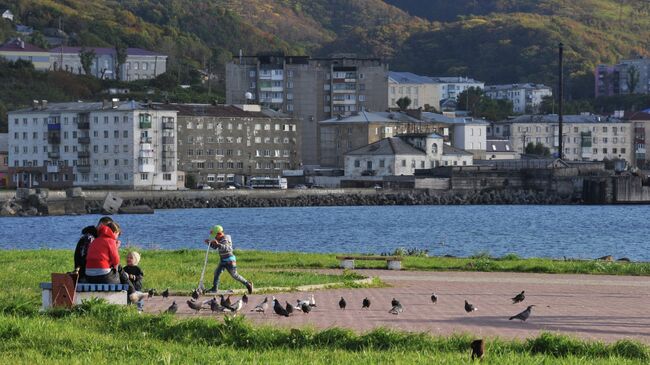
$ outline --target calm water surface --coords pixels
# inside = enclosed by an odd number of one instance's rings
[[[201,249],[212,225],[221,224],[232,237],[236,248],[278,251],[376,253],[391,251],[398,247],[428,249],[432,254],[466,256],[485,251],[497,256],[513,253],[526,257],[555,257],[592,258],[610,254],[616,257],[628,257],[634,260],[650,261],[650,206],[504,206],[392,206],[201,209],[160,210],[152,215],[120,215],[114,217],[125,230],[121,241],[146,248],[174,249],[183,248]],[[73,249],[82,227],[96,223],[100,215],[21,218],[0,218],[0,249],[53,248]]]

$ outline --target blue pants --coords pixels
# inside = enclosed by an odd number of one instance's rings
[[[221,261],[215,270],[214,274],[213,285],[215,292],[218,291],[220,281],[220,277],[223,271],[227,270],[233,279],[234,279],[245,285],[249,282],[247,280],[237,273],[236,264],[233,264],[233,261]]]

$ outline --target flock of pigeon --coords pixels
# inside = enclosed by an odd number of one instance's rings
[[[201,292],[196,289],[192,294],[192,298],[186,302],[189,307],[197,313],[208,305],[213,313],[230,313],[237,315],[248,302],[248,296],[245,294],[239,299],[232,303],[231,294],[223,295],[219,295],[220,299],[218,301],[216,296],[210,299],[202,301],[200,300]],[[288,317],[296,311],[300,311],[304,314],[310,313],[313,308],[317,306],[314,295],[312,293],[308,299],[296,299],[296,306],[286,301],[286,305],[282,305],[277,298],[272,297],[273,309],[274,313],[280,316]],[[509,320],[517,319],[525,322],[531,316],[532,308],[536,305],[529,305],[526,309],[517,314],[510,317]],[[391,308],[387,313],[398,315],[404,312],[404,307],[400,301],[393,297],[391,304]],[[269,298],[265,297],[263,301],[254,307],[250,312],[266,313],[269,307]],[[525,290],[511,298],[513,304],[522,303],[525,299]],[[478,307],[465,300],[464,307],[465,312],[470,313],[478,310]],[[177,312],[178,306],[175,300],[165,312],[173,314]],[[361,309],[370,309],[371,301],[367,296],[361,303]],[[340,310],[345,310],[347,306],[347,302],[342,296],[338,303]],[[434,292],[430,298],[433,304],[438,303],[438,297]],[[162,292],[163,299],[169,297],[169,288]],[[148,293],[149,299],[156,293],[154,289],[150,289]]]

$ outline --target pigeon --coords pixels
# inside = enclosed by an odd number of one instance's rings
[[[248,302],[248,296],[245,294],[244,294],[241,299],[243,302],[243,304],[247,304]]]
[[[197,300],[198,300],[200,296],[200,292],[199,289],[195,289],[192,293],[191,295],[192,299]]]
[[[286,308],[285,306],[286,311],[289,315],[293,314],[294,308],[289,302],[286,302]]]
[[[148,292],[148,298],[152,298],[156,293],[156,290],[154,289],[150,289]]]
[[[526,321],[529,317],[531,313],[532,309],[535,305],[530,305],[523,311],[509,318],[509,320],[516,319],[518,319],[522,321]]]
[[[525,291],[522,291],[522,292],[516,295],[515,297],[511,298],[513,304],[519,303],[523,301],[524,301],[525,297]]]
[[[223,307],[231,307],[230,295],[229,294],[227,298],[224,298],[224,295],[220,295],[220,305]]]
[[[400,304],[398,300],[395,298],[393,298],[391,302],[391,306],[393,307],[399,304]]]
[[[221,308],[217,301],[216,297],[214,297],[208,301],[210,308],[213,313],[218,311],[222,311],[222,306]]]
[[[196,311],[197,314],[202,308],[202,304],[204,303],[197,302],[193,300],[187,300],[187,303],[190,308]]]
[[[317,306],[315,300],[315,298],[313,294],[311,294],[309,301],[309,306],[311,307],[315,307]]]
[[[438,299],[437,295],[434,293],[432,293],[431,298],[432,303],[435,304],[437,303]]]
[[[228,308],[231,312],[238,313],[248,301],[248,298],[245,294],[243,297],[238,300],[229,307]]]
[[[169,308],[165,311],[165,313],[174,314],[177,312],[178,306],[176,302],[174,300],[173,302]]]
[[[471,304],[466,301],[468,300],[465,300],[465,303],[464,308],[467,313],[472,313],[470,312],[477,311],[478,309],[478,308]]]
[[[304,302],[302,302],[301,307],[301,309],[304,314],[308,314],[311,310],[312,307],[308,304]]]
[[[265,313],[265,312],[268,307],[268,297],[265,297],[265,299],[253,309],[250,311],[260,312]]]
[[[342,309],[344,310],[346,307],[346,302],[344,298],[342,296],[339,302],[339,306],[341,310]]]
[[[398,315],[398,314],[403,312],[403,307],[399,301],[396,301],[396,305],[393,306],[389,312],[391,314]]]
[[[281,305],[277,299],[273,298],[274,306],[274,312],[279,315],[283,316],[288,317],[289,315],[286,309]]]
[[[162,292],[162,296],[164,300],[165,299],[169,297],[169,288],[166,289],[166,290]]]
[[[300,310],[302,310],[303,304],[309,307],[310,307],[310,301],[308,300],[303,300],[297,299],[297,304],[295,308],[295,309]]]
[[[367,297],[363,299],[362,305],[362,309],[365,308],[369,309],[371,304],[370,300]]]
[[[135,291],[129,295],[129,300],[133,303],[139,302],[141,300],[145,298],[148,294],[143,292]]]
[[[471,358],[473,361],[476,357],[480,360],[481,360],[485,351],[485,343],[483,339],[478,339],[471,342],[470,346],[472,350]]]

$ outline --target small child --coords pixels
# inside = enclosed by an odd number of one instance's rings
[[[142,291],[142,281],[144,274],[140,267],[136,265],[138,265],[140,261],[141,256],[137,251],[133,251],[128,253],[127,258],[127,265],[122,269],[127,275],[129,281],[135,290],[134,294],[137,294],[133,297],[137,299]],[[137,302],[137,307],[140,312],[143,310],[143,300],[139,299]]]
[[[236,258],[233,252],[232,242],[230,236],[225,234],[222,226],[216,225],[210,230],[210,238],[205,240],[205,243],[210,245],[211,248],[218,250],[220,257],[220,262],[216,269],[215,269],[212,288],[209,289],[205,292],[212,292],[216,293],[218,290],[220,280],[220,276],[223,270],[227,270],[232,278],[243,284],[247,289],[249,294],[252,294],[253,290],[253,283],[247,280],[237,273],[236,262]]]

